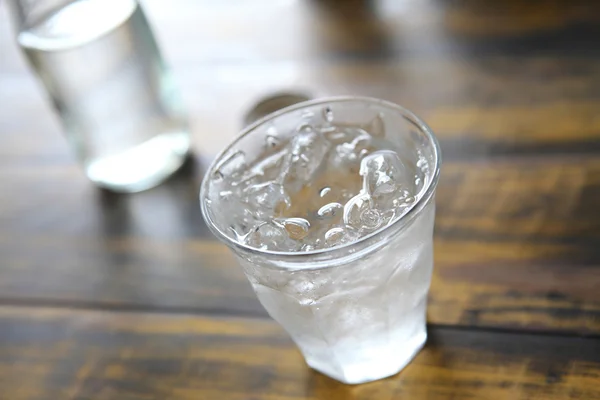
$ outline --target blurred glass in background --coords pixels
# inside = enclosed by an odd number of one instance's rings
[[[189,148],[189,135],[183,106],[171,75],[163,61],[150,27],[139,3],[135,0],[8,0],[17,32],[17,41],[44,84],[63,123],[67,138],[81,162],[89,179],[102,187],[121,192],[137,192],[157,185],[178,169],[183,163]]]

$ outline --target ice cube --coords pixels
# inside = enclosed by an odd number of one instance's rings
[[[361,217],[364,212],[370,208],[371,197],[365,192],[361,192],[352,198],[346,203],[344,207],[343,220],[345,224],[356,228],[360,228],[362,226]]]
[[[358,134],[353,138],[351,142],[344,143],[338,146],[338,147],[342,153],[349,154],[351,153],[358,156],[362,150],[366,149],[371,143],[371,136],[367,133],[362,130],[359,130]]]
[[[342,227],[336,227],[329,229],[325,234],[324,239],[328,246],[332,246],[342,242],[341,241],[343,240],[344,232],[344,228]]]
[[[244,189],[245,201],[251,210],[256,211],[258,213],[266,213],[270,215],[280,207],[286,208],[290,206],[290,199],[283,186],[276,182],[270,181],[262,183],[250,185]]]
[[[389,150],[380,150],[366,156],[362,159],[359,173],[363,178],[363,190],[375,197],[382,195],[393,193],[401,189],[401,185],[404,179],[403,174],[405,168],[402,162],[396,152]]]
[[[243,184],[249,184],[260,178],[263,182],[266,180],[274,180],[279,176],[282,163],[284,158],[287,153],[287,149],[283,148],[273,153],[270,153],[265,156],[260,158],[252,163],[243,174],[239,181]]]
[[[360,164],[361,157],[367,152],[371,144],[371,136],[361,129],[354,129],[352,130],[346,130],[345,133],[347,136],[345,140],[336,146],[334,151],[332,151],[329,160],[329,165],[335,169],[353,172],[357,171]]]
[[[382,226],[386,222],[382,211],[376,208],[376,203],[367,193],[362,192],[357,195],[348,201],[344,207],[344,223],[358,232],[362,234],[366,234],[375,230]]]
[[[326,139],[334,145],[338,145],[344,143],[348,143],[352,141],[357,135],[356,130],[342,126],[332,125],[327,125],[320,128],[321,133],[323,134]]]
[[[308,125],[303,125],[302,129],[293,137],[283,163],[280,173],[278,181],[284,185],[291,192],[297,192],[307,183],[311,181],[318,170],[330,148],[330,144],[323,136],[308,128]]]
[[[355,241],[358,237],[358,233],[350,227],[346,226],[338,226],[330,228],[325,234],[324,237],[324,245],[329,248],[332,247],[337,246]]]
[[[218,206],[222,208],[223,218],[229,226],[229,230],[239,242],[243,242],[245,237],[263,223],[264,215],[261,211],[249,209],[247,206],[238,199],[234,199],[234,201],[220,201]]]
[[[245,237],[245,244],[258,249],[264,249],[279,251],[296,251],[299,247],[298,242],[290,239],[284,228],[272,222],[268,222],[260,225]]]
[[[404,215],[413,205],[417,199],[415,196],[410,195],[406,195],[406,196],[398,198],[393,200],[393,214],[391,218],[387,218],[387,222],[391,222],[391,219],[395,219],[400,217]]]
[[[246,167],[245,156],[244,151],[239,150],[224,157],[218,164],[215,169],[214,176],[218,179],[222,179],[225,177],[232,177],[240,173]]]
[[[362,228],[366,228],[368,230],[374,230],[378,228],[382,225],[383,221],[383,217],[380,212],[376,209],[366,209],[361,213],[360,218]]]
[[[290,238],[294,240],[301,240],[307,236],[309,232],[310,226],[310,222],[303,218],[286,218],[284,219],[276,219],[274,222],[278,225],[284,228]]]

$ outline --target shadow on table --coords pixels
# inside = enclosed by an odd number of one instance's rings
[[[106,237],[140,237],[180,239],[197,237],[206,238],[213,238],[205,224],[200,211],[198,195],[205,163],[191,154],[186,160],[182,168],[169,179],[160,185],[147,191],[131,194],[122,194],[111,192],[107,190],[100,190],[97,197],[102,218],[101,230],[100,234]]]

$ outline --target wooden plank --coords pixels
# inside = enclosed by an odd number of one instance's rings
[[[396,1],[220,2],[205,0],[146,1],[145,6],[189,106],[196,157],[176,179],[157,189],[132,196],[117,196],[95,191],[77,168],[56,120],[10,38],[4,8],[0,8],[0,288],[0,388],[0,399],[87,398],[148,399],[152,398],[277,399],[407,398],[600,399],[596,383],[599,379],[600,277],[600,160],[600,127],[596,112],[600,107],[600,3],[593,1],[459,1],[413,2],[408,9]],[[261,96],[293,87],[314,95],[359,94],[384,98],[407,106],[428,121],[440,138],[446,162],[437,196],[436,263],[427,316],[432,324],[429,346],[401,376],[370,385],[347,388],[305,368],[288,338],[266,316],[225,246],[215,243],[200,218],[197,202],[198,185],[206,162],[238,132],[244,112]],[[470,330],[488,327],[546,332],[537,336]],[[196,311],[214,315],[247,315],[258,319],[185,316]],[[22,306],[69,306],[74,310]],[[179,316],[145,313],[141,311],[175,312]],[[576,338],[572,333],[594,335],[593,339]]]
[[[441,55],[463,56],[473,54],[560,54],[581,56],[600,55],[594,39],[600,32],[600,6],[593,0],[579,0],[566,3],[544,0],[526,4],[518,0],[495,3],[475,0],[465,1],[442,0],[431,3],[415,2],[408,7],[392,1],[365,2],[361,0],[352,0],[341,3],[334,1],[248,4],[236,1],[207,6],[210,1],[177,0],[179,7],[156,0],[144,2],[155,27],[164,41],[179,42],[179,51],[185,52],[187,59],[207,59],[213,62],[247,62],[259,59],[280,60],[315,60],[411,57],[429,58]],[[252,15],[252,23],[248,23],[248,15]]]
[[[416,2],[407,7],[386,0],[373,3],[356,0],[340,3],[333,1],[309,2],[263,2],[250,4],[240,1],[224,1],[217,4],[210,0],[173,0],[167,3],[159,0],[147,0],[142,3],[169,58],[179,58],[194,62],[225,63],[246,63],[261,60],[315,60],[413,57],[428,58],[439,56],[469,56],[473,54],[509,54],[526,55],[554,54],[583,56],[600,55],[595,39],[600,32],[600,7],[595,0],[580,0],[565,2],[546,0],[524,3],[518,0],[500,2],[462,1],[444,0],[431,3]],[[3,7],[0,11],[0,54],[5,54],[3,47],[11,45],[12,30]],[[11,57],[0,59],[0,67],[10,73],[20,68],[20,63]]]
[[[194,133],[195,150],[207,156],[217,153],[241,128],[243,115],[260,97],[280,90],[299,89],[314,95],[360,94],[384,98],[405,105],[429,122],[441,139],[448,157],[480,158],[495,154],[596,153],[600,151],[600,123],[595,113],[600,107],[600,58],[594,32],[572,33],[573,29],[600,29],[600,4],[593,1],[577,1],[559,6],[553,1],[537,1],[534,6],[512,1],[496,5],[478,2],[439,2],[438,6],[413,4],[410,13],[381,4],[373,10],[364,10],[365,2],[346,2],[335,11],[328,2],[242,5],[238,2],[207,3],[179,0],[172,2],[149,1],[147,5],[187,103]],[[58,123],[10,37],[6,16],[0,14],[0,103],[8,105],[0,108],[3,134],[0,138],[0,165],[30,162],[73,163]],[[403,47],[426,48],[433,40],[432,55],[417,57]],[[516,52],[494,44],[496,39],[513,41]],[[259,20],[252,24],[245,23],[250,7]],[[545,51],[556,42],[562,43],[563,51]],[[491,52],[477,50],[484,45],[499,48]],[[474,40],[483,42],[476,49],[467,50]],[[353,57],[329,57],[335,53],[357,55]],[[568,54],[578,48],[586,57]],[[528,34],[537,45],[527,44]]]
[[[571,399],[592,400],[600,398],[600,340],[589,338],[542,336],[480,331],[476,332],[436,327],[430,328],[427,346],[404,371],[394,377],[366,385],[346,386],[308,369],[290,339],[276,324],[270,321],[156,314],[77,311],[58,309],[25,309],[17,307],[0,307],[0,385],[3,398],[14,400],[68,399],[207,399],[255,400],[390,399],[402,398],[453,399]]]
[[[38,304],[47,302],[83,307],[101,307],[123,309],[199,310],[266,316],[226,247],[215,242],[202,222],[197,201],[200,167],[191,165],[173,181],[151,191],[130,196],[103,196],[78,177],[74,167],[53,167],[24,169],[19,172],[0,172],[0,181],[8,183],[0,196],[0,253],[3,257],[0,272],[0,299],[6,303]],[[471,326],[489,326],[596,333],[600,332],[600,295],[596,287],[600,279],[600,214],[596,212],[600,199],[600,160],[593,158],[542,158],[511,159],[490,163],[450,163],[444,166],[437,197],[438,209],[435,242],[435,270],[429,304],[429,319],[431,323]]]
[[[424,65],[417,60],[402,60],[395,62],[331,63],[315,66],[303,64],[229,65],[196,66],[191,63],[182,64],[178,74],[189,111],[195,152],[208,157],[220,151],[241,129],[244,114],[263,96],[282,90],[297,88],[315,96],[359,94],[383,98],[404,105],[418,114],[435,130],[447,159],[478,159],[496,156],[542,154],[600,154],[600,120],[595,116],[600,106],[600,60],[571,60],[558,57],[525,59],[517,57],[483,58],[477,57],[460,60],[449,59]],[[75,159],[70,153],[57,120],[32,76],[22,74],[1,77],[0,102],[10,105],[0,108],[3,134],[0,138],[0,166],[32,163],[75,164]]]

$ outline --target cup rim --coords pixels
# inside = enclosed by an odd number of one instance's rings
[[[380,237],[392,231],[396,234],[402,231],[424,207],[434,195],[439,179],[441,164],[441,151],[439,143],[431,128],[420,118],[408,109],[389,101],[365,96],[334,96],[315,99],[294,104],[276,111],[261,118],[243,129],[213,160],[204,176],[199,194],[200,206],[205,223],[215,236],[231,248],[239,249],[246,253],[284,261],[294,261],[298,262],[312,257],[325,256],[329,259],[341,258],[351,248],[372,240],[373,244],[366,248],[370,250],[384,244]],[[286,251],[263,250],[252,247],[236,241],[220,229],[211,219],[204,199],[208,192],[208,181],[218,162],[243,138],[255,131],[258,127],[283,115],[303,108],[333,103],[358,102],[375,105],[397,111],[416,125],[427,137],[433,146],[434,164],[433,173],[423,193],[407,212],[391,224],[382,227],[369,234],[354,241],[330,248],[302,252]],[[334,256],[339,253],[339,257]]]

